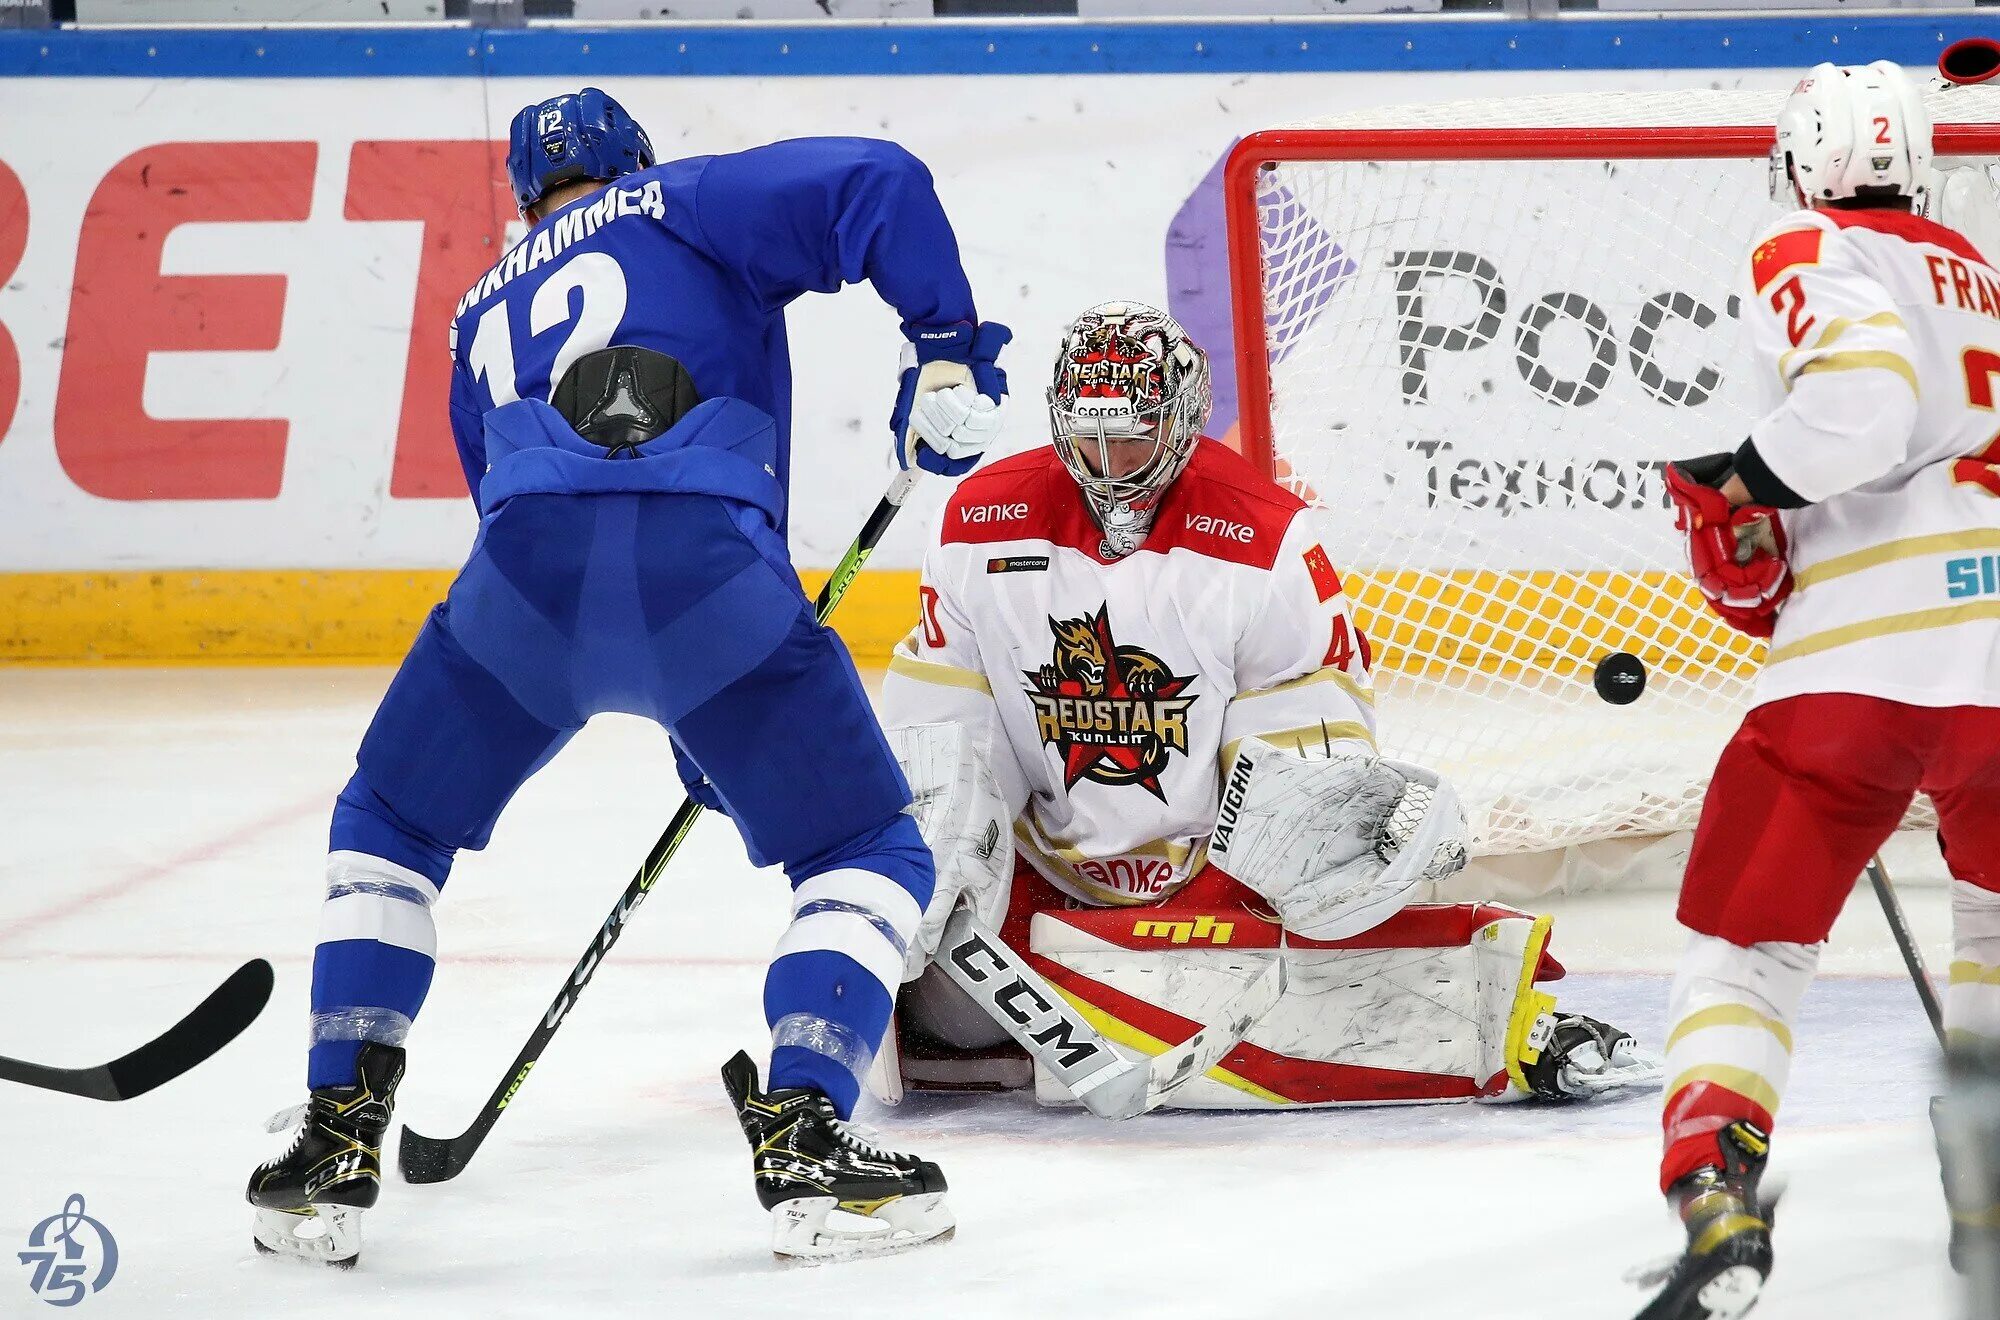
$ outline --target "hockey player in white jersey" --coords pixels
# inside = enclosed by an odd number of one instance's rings
[[[1795,208],[1755,240],[1745,267],[1744,319],[1768,408],[1735,451],[1670,465],[1668,478],[1698,584],[1721,618],[1771,643],[1750,712],[1717,764],[1692,847],[1678,914],[1691,933],[1672,995],[1661,1185],[1686,1225],[1689,1244],[1642,1320],[1722,1320],[1750,1309],[1772,1266],[1769,1214],[1758,1188],[1793,1049],[1792,1024],[1832,924],[1863,866],[1894,830],[1919,790],[1932,798],[1953,890],[1955,950],[1946,1009],[1954,1051],[1990,1057],[2000,1044],[2000,410],[2000,271],[1954,226],[1935,219],[1930,124],[1917,91],[1897,65],[1816,66],[1782,109],[1773,153],[1774,193]],[[1960,1209],[1967,1232],[1994,1232],[1992,1187]]]
[[[1369,643],[1355,625],[1313,509],[1202,433],[1210,402],[1207,359],[1169,316],[1128,301],[1092,307],[1067,330],[1049,394],[1053,444],[991,464],[959,485],[924,564],[920,624],[896,651],[883,687],[886,728],[910,779],[941,876],[912,953],[894,1032],[871,1081],[890,1100],[906,1085],[956,1089],[1036,1088],[1051,1103],[1070,1098],[1060,1081],[1019,1049],[936,967],[924,968],[956,903],[968,904],[1112,1042],[1151,1055],[1192,1036],[1277,949],[1290,970],[1289,987],[1218,1064],[1172,1091],[1171,1106],[1240,1108],[1515,1097],[1579,1098],[1658,1077],[1625,1032],[1557,1009],[1538,983],[1562,974],[1546,951],[1549,921],[1493,904],[1411,905],[1419,887],[1464,865],[1464,822],[1453,794],[1432,773],[1377,757]]]

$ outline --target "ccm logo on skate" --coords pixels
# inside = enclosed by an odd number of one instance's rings
[[[960,515],[964,523],[985,523],[1017,520],[1027,518],[1030,506],[1024,502],[1018,503],[967,506]]]
[[[1962,599],[1977,595],[1989,595],[2000,594],[2000,554],[1952,559],[1945,565],[1948,597],[1952,599]]]
[[[1141,920],[1135,922],[1132,933],[1137,938],[1165,938],[1177,945],[1184,945],[1192,941],[1221,945],[1228,944],[1233,936],[1234,922],[1216,922],[1213,916],[1203,915],[1191,921]]]
[[[1191,514],[1187,516],[1185,525],[1188,530],[1242,543],[1249,543],[1255,537],[1251,525],[1234,522],[1208,515]]]

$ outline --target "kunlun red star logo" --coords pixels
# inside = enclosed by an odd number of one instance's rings
[[[1104,606],[1090,616],[1065,620],[1047,619],[1055,641],[1052,661],[1024,674],[1042,740],[1056,747],[1064,762],[1066,790],[1084,779],[1109,785],[1137,784],[1165,802],[1158,778],[1173,751],[1188,753],[1186,714],[1197,697],[1180,695],[1194,679],[1171,674],[1164,662],[1140,648],[1115,644]]]

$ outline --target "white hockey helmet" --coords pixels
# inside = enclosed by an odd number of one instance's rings
[[[1105,535],[1107,552],[1116,557],[1131,553],[1147,536],[1161,496],[1185,468],[1210,412],[1212,398],[1208,358],[1173,317],[1144,303],[1114,300],[1088,308],[1070,326],[1063,337],[1048,394],[1052,436],[1059,457],[1080,486]],[[1150,442],[1141,460],[1117,459],[1110,446],[1136,442]]]
[[[1919,206],[1932,178],[1932,124],[1919,90],[1896,63],[1878,60],[1866,66],[1816,65],[1795,88],[1779,114],[1771,157],[1770,187],[1773,200],[1787,207],[1860,198],[1901,196]]]

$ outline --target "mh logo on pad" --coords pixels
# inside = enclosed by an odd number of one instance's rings
[[[1202,915],[1190,921],[1150,919],[1136,920],[1131,934],[1137,938],[1165,938],[1177,945],[1184,945],[1193,942],[1204,942],[1214,945],[1227,945],[1233,936],[1234,922],[1217,922],[1212,915]]]

